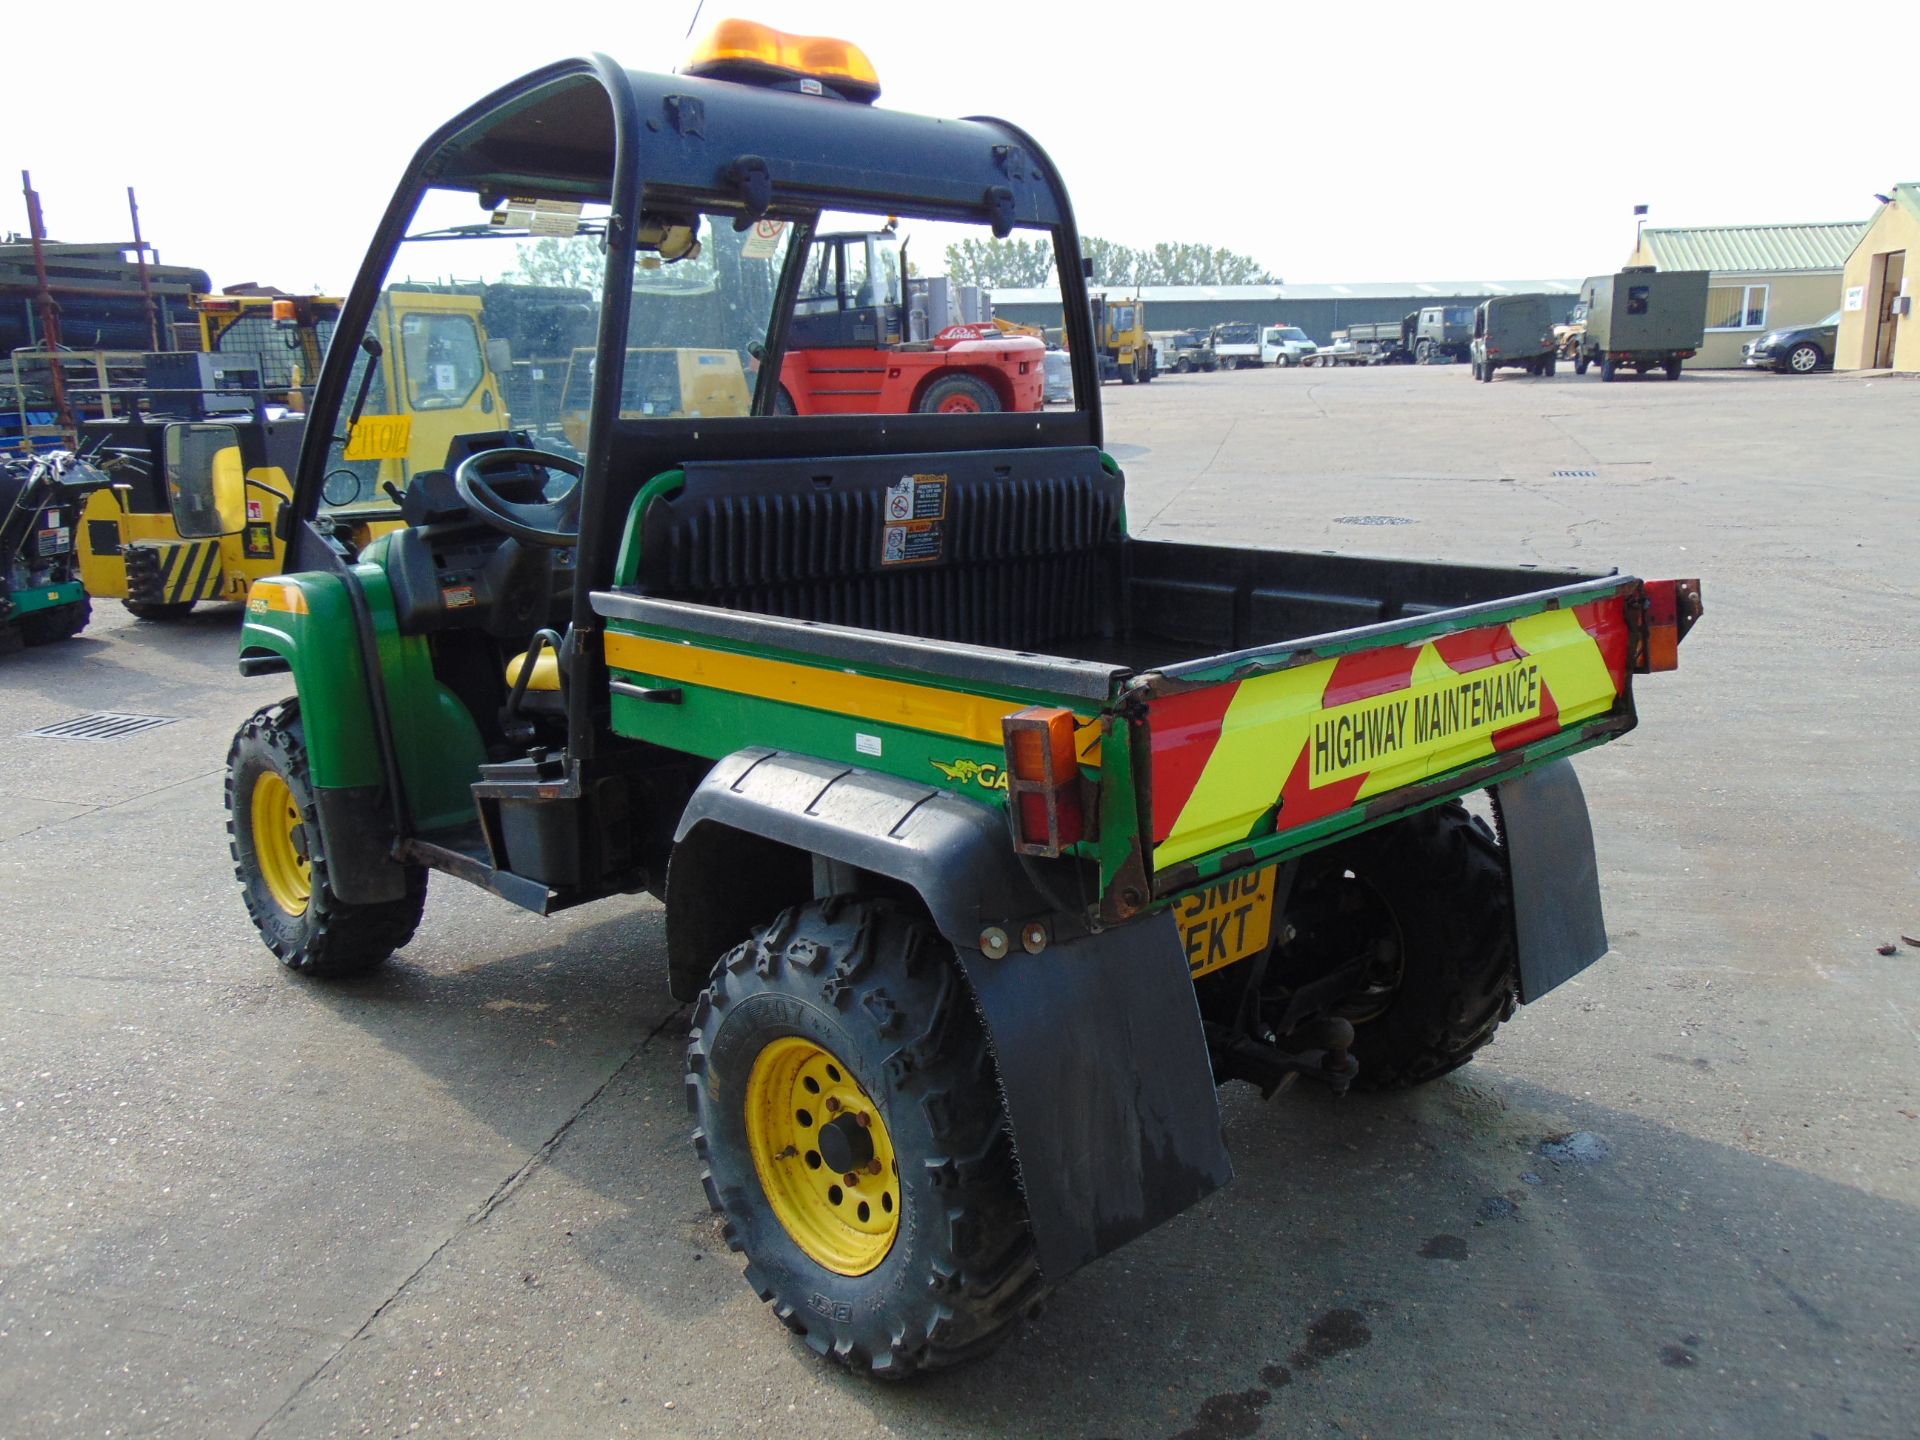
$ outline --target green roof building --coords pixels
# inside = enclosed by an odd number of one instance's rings
[[[1866,221],[1644,229],[1628,265],[1651,265],[1660,270],[1705,270],[1710,272],[1705,337],[1698,356],[1686,362],[1688,368],[1737,368],[1743,365],[1745,348],[1771,329],[1818,323],[1842,307],[1842,276],[1849,256],[1867,229]]]

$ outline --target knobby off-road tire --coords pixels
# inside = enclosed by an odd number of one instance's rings
[[[970,1359],[990,1349],[1044,1297],[988,1040],[950,948],[921,914],[895,901],[836,897],[788,910],[720,961],[696,1006],[686,1081],[706,1194],[732,1249],[745,1252],[747,1282],[813,1350],[857,1370],[893,1379]],[[872,1107],[866,1130],[892,1160],[881,1175],[855,1172],[856,1186],[819,1189],[834,1173],[813,1160],[829,1139],[825,1128],[865,1114]],[[767,1080],[796,1051],[811,1058],[783,1088]],[[830,1122],[816,1082],[847,1097]],[[842,1241],[852,1258],[822,1263]],[[891,1241],[876,1233],[883,1215],[891,1218]],[[824,1224],[830,1233],[805,1239],[808,1224]]]
[[[258,710],[238,731],[230,749],[226,787],[230,848],[246,907],[264,942],[288,968],[315,977],[335,978],[364,973],[411,940],[422,914],[428,878],[424,867],[408,866],[405,894],[397,900],[367,904],[345,902],[333,892],[319,829],[297,701],[289,700]]]
[[[1397,975],[1390,989],[1354,1009],[1354,1055],[1360,1061],[1356,1087],[1367,1090],[1403,1089],[1432,1080],[1465,1065],[1513,1012],[1517,1001],[1517,953],[1508,867],[1502,845],[1480,819],[1452,801],[1329,848],[1313,858],[1318,876],[1349,870],[1376,898],[1390,919],[1383,940],[1397,948]]]

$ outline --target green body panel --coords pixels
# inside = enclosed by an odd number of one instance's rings
[[[8,596],[14,608],[11,618],[80,602],[86,593],[80,581],[71,581],[13,591]]]
[[[782,750],[860,767],[1003,807],[1005,803],[1004,746],[626,669],[611,666],[611,677],[652,689],[680,690],[680,703],[665,704],[613,693],[611,719],[616,734],[671,749],[715,759],[752,746],[776,745]],[[1088,718],[1086,705],[1039,692],[955,684],[921,672],[874,666],[822,665],[816,657],[764,647],[733,647],[674,631],[614,620],[610,631],[675,642],[688,642],[707,650],[811,666],[827,673],[868,676],[986,697],[1019,706],[1062,706]],[[1083,775],[1097,783],[1098,772],[1083,766]],[[1074,848],[1077,853],[1094,853],[1089,845]],[[871,737],[864,750],[857,736]]]
[[[306,613],[270,608],[257,589],[249,603],[241,641],[242,657],[277,653],[289,660],[301,709],[312,780],[320,788],[353,788],[380,785],[383,775],[370,695],[346,584],[338,576],[309,572],[275,578],[271,585],[297,591],[305,601]],[[355,568],[372,613],[401,775],[415,828],[429,831],[470,821],[476,815],[470,788],[486,755],[478,729],[464,705],[433,676],[427,640],[398,633],[391,590],[383,567],[384,541],[376,541]]]
[[[256,587],[248,601],[239,647],[243,659],[279,654],[289,662],[300,705],[311,780],[319,788],[356,788],[380,785],[382,778],[378,745],[358,646],[354,642],[354,616],[344,584],[338,577],[317,571],[276,577],[269,587]],[[305,613],[269,607],[268,588],[297,594]]]
[[[1004,751],[963,739],[673,680],[615,670],[614,675],[650,687],[670,686],[683,692],[680,704],[657,704],[614,694],[612,716],[615,732],[671,749],[715,759],[750,746],[774,745],[779,749],[900,777],[980,799],[1004,803],[1005,790],[992,782],[1005,762]],[[974,778],[955,779],[936,767],[935,761],[963,770],[962,761],[972,761]],[[879,754],[857,748],[856,733],[879,740]]]
[[[372,615],[396,750],[413,824],[423,832],[474,821],[478,813],[470,790],[487,755],[477,725],[463,703],[434,676],[430,647],[425,637],[400,635],[391,586],[384,567],[390,537],[382,536],[366,547],[354,569],[363,585]]]
[[[1135,726],[1111,714],[1101,744],[1101,756],[1098,849],[1100,894],[1109,894],[1122,879],[1122,870],[1138,864],[1142,878],[1145,872],[1138,799],[1147,780],[1144,768],[1149,751],[1145,745],[1135,749]],[[1139,755],[1142,768],[1136,772],[1135,755]],[[1138,736],[1145,741],[1146,731],[1141,726]]]

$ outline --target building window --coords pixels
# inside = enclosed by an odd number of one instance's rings
[[[1766,325],[1769,286],[1763,284],[1715,286],[1709,288],[1706,315],[1706,330],[1764,329]]]

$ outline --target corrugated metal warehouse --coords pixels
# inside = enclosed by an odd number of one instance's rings
[[[1220,322],[1241,320],[1298,326],[1320,345],[1330,344],[1333,332],[1356,322],[1397,321],[1420,306],[1454,301],[1473,304],[1495,295],[1538,293],[1564,298],[1562,309],[1571,309],[1578,294],[1580,279],[1221,286],[1146,286],[1136,292],[1148,308],[1147,324],[1152,331],[1204,329]],[[997,289],[992,292],[994,314],[1014,321],[1053,329],[1061,324],[1059,292],[1047,289]],[[1114,287],[1095,287],[1117,296],[1136,293]]]

